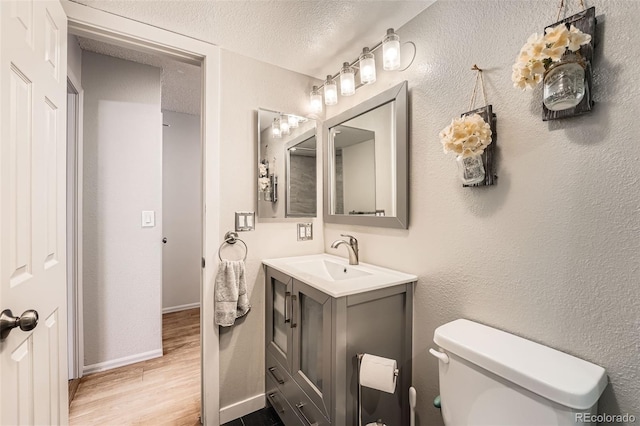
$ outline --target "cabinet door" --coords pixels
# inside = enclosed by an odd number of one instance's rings
[[[266,272],[266,350],[272,354],[282,366],[286,367],[287,372],[291,373],[292,365],[292,356],[293,338],[291,318],[293,281],[292,278],[271,268],[267,267]]]
[[[292,372],[293,378],[325,417],[330,420],[331,405],[331,329],[331,297],[295,279],[292,296],[294,309],[292,313],[293,343],[293,357]]]

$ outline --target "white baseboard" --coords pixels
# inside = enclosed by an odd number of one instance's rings
[[[163,349],[159,349],[143,353],[133,355],[117,359],[84,366],[83,371],[83,375],[107,370],[131,364],[155,358],[163,356]]]
[[[163,308],[162,311],[163,314],[181,311],[200,307],[200,302],[196,302],[196,303],[187,304],[171,307]]]
[[[220,409],[220,424],[223,424],[239,418],[246,415],[266,407],[265,394],[260,394],[247,399],[227,406]]]

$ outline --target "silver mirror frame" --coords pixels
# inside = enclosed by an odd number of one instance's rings
[[[408,197],[409,155],[408,102],[408,83],[405,81],[328,120],[323,123],[323,137],[325,141],[325,154],[323,163],[324,175],[324,221],[330,223],[393,228],[408,229],[408,216],[409,202]],[[337,215],[332,213],[333,185],[334,168],[332,157],[334,149],[330,129],[336,126],[394,100],[396,101],[395,110],[396,162],[395,166],[396,176],[396,185],[395,189],[396,199],[396,216],[367,216]]]

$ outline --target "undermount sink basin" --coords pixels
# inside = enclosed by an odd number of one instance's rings
[[[366,276],[371,275],[371,272],[368,272],[356,266],[352,265],[347,266],[327,259],[317,259],[298,263],[292,263],[291,266],[300,270],[305,273],[330,281],[338,281]]]
[[[361,262],[359,265],[349,265],[348,260],[344,258],[325,253],[321,254],[262,260],[264,264],[326,293],[333,297],[341,297],[413,282],[417,280],[416,276]]]

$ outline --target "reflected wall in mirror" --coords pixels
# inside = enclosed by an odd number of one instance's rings
[[[315,217],[317,209],[317,170],[316,139],[315,128],[286,144],[285,158],[286,162],[286,181],[287,187],[285,192],[286,202],[286,217]]]
[[[325,220],[329,222],[398,228],[408,228],[408,138],[407,83],[405,82],[325,122],[324,133],[327,137],[327,160],[325,166]]]
[[[296,115],[263,109],[258,109],[258,219],[281,219],[289,217],[315,217],[317,209],[316,204],[317,179],[316,166],[316,121]]]

